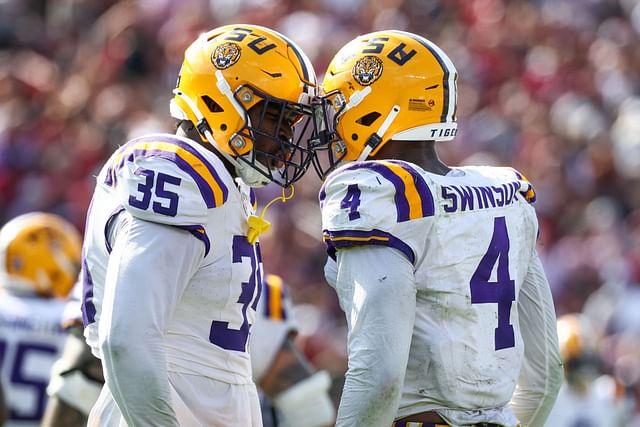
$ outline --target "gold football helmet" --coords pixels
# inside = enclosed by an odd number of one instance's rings
[[[557,329],[560,352],[562,358],[565,366],[565,375],[567,380],[573,387],[584,388],[600,374],[601,366],[602,362],[598,354],[597,345],[597,338],[595,329],[589,319],[582,314],[576,313],[570,313],[562,316],[557,319]]]
[[[203,142],[209,142],[233,164],[241,178],[250,186],[260,186],[272,181],[285,187],[300,178],[311,161],[312,153],[305,141],[315,133],[297,129],[292,138],[283,136],[282,127],[286,125],[300,127],[315,126],[311,106],[316,94],[317,82],[312,63],[296,44],[278,32],[255,25],[227,25],[204,33],[187,48],[170,108],[172,116],[178,119],[191,121],[196,127]],[[261,151],[255,143],[258,138],[269,138],[281,144],[278,156]],[[261,127],[266,115],[277,116],[277,126],[269,133]],[[248,110],[256,106],[261,109],[259,123],[251,123]],[[266,166],[256,159],[270,159],[265,163],[285,165],[275,168]]]
[[[0,230],[0,286],[20,291],[35,291],[39,296],[63,298],[67,296],[76,280],[80,268],[81,248],[81,236],[73,225],[57,215],[37,212],[21,215],[6,223]]]
[[[326,72],[322,85],[326,123],[336,132],[316,144],[316,151],[320,154],[325,153],[314,160],[314,165],[322,177],[341,161],[366,160],[369,155],[374,155],[388,140],[405,141],[448,141],[456,136],[457,71],[448,56],[434,43],[419,35],[400,31],[381,31],[360,36],[348,43],[335,55]]]

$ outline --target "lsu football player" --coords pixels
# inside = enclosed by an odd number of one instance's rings
[[[508,167],[449,167],[438,158],[436,145],[456,137],[457,72],[451,60],[437,45],[421,36],[399,31],[383,31],[357,37],[342,48],[329,64],[322,86],[326,103],[326,119],[336,133],[317,145],[316,170],[326,178],[319,195],[324,236],[331,258],[326,267],[327,280],[335,287],[348,324],[348,369],[337,417],[337,426],[388,426],[423,425],[542,426],[556,397],[563,375],[556,331],[556,320],[550,289],[535,247],[539,227],[531,202],[535,196],[531,184],[517,171]]]
[[[18,216],[5,224],[0,231],[0,375],[8,408],[8,418],[5,426],[38,426],[44,411],[47,397],[45,391],[52,365],[63,348],[65,334],[60,326],[64,305],[64,299],[70,291],[80,268],[81,237],[74,226],[58,215],[36,212]]]
[[[546,426],[551,427],[595,426],[602,427],[617,427],[631,425],[631,411],[634,405],[627,397],[622,383],[613,377],[603,373],[604,362],[598,352],[598,342],[601,338],[589,318],[580,313],[569,313],[558,318],[557,327],[561,354],[565,368],[565,381],[562,386],[555,404],[547,420]]]
[[[253,25],[226,25],[203,34],[187,48],[169,111],[179,122],[177,134],[151,134],[127,142],[112,155],[99,174],[88,214],[82,267],[84,335],[93,352],[102,362],[106,383],[89,417],[89,426],[129,425],[134,426],[260,426],[261,421],[258,397],[251,375],[248,340],[261,290],[262,270],[260,248],[253,228],[248,227],[256,206],[253,188],[273,182],[287,188],[305,173],[312,154],[303,138],[293,138],[293,127],[315,125],[310,106],[316,90],[316,77],[308,57],[290,40],[273,30]]]
[[[286,285],[280,276],[268,274],[264,283],[262,296],[257,309],[256,321],[252,330],[251,351],[253,378],[267,398],[262,403],[264,427],[285,427],[289,426],[310,427],[319,427],[332,425],[335,420],[335,410],[334,405],[328,393],[331,385],[331,378],[326,371],[314,372],[308,361],[294,342],[297,327],[293,314],[293,305]]]
[[[288,426],[317,427],[331,425],[335,418],[335,408],[328,394],[331,379],[325,371],[314,372],[306,359],[294,343],[297,328],[293,313],[293,305],[286,285],[280,276],[268,274],[262,284],[262,295],[256,308],[256,318],[251,330],[250,349],[253,381],[259,386],[262,393],[261,406],[264,427],[284,427]],[[91,408],[97,399],[104,380],[102,376],[100,360],[92,356],[90,349],[80,338],[82,327],[82,318],[80,306],[82,286],[75,286],[65,309],[63,324],[70,332],[63,354],[55,364],[47,391],[49,396],[42,427],[78,427],[85,426]]]

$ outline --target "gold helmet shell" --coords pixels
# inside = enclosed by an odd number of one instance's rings
[[[35,291],[39,296],[63,298],[67,296],[75,283],[80,268],[81,250],[81,236],[74,226],[61,217],[53,214],[36,212],[18,216],[7,223],[0,230],[0,287]]]
[[[456,116],[457,94],[457,72],[450,58],[434,43],[419,35],[400,31],[380,31],[360,36],[345,45],[333,58],[327,70],[321,87],[327,106],[327,119],[341,143],[330,148],[337,159],[350,161],[366,159],[369,155],[373,155],[390,140],[409,141],[448,141],[455,137],[457,130]]]

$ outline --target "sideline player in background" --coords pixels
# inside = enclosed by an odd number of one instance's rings
[[[558,318],[557,327],[561,354],[565,369],[565,379],[553,408],[546,423],[547,427],[574,427],[578,426],[619,427],[631,425],[631,414],[634,404],[625,395],[624,387],[619,380],[603,372],[604,362],[598,352],[598,342],[601,338],[587,316],[580,313],[569,313]]]
[[[135,139],[120,147],[101,169],[87,218],[82,274],[84,287],[82,307],[86,341],[102,362],[106,382],[90,415],[88,425],[173,426],[260,426],[261,418],[256,386],[252,381],[247,341],[260,294],[262,275],[261,257],[256,237],[248,223],[256,208],[252,188],[275,182],[286,188],[303,175],[312,156],[301,138],[292,138],[294,126],[315,125],[309,104],[316,91],[315,73],[308,58],[294,43],[273,30],[251,25],[234,25],[217,28],[201,35],[186,51],[170,113],[180,121],[176,135],[154,134]]]
[[[6,223],[0,231],[0,361],[2,385],[8,409],[6,426],[39,426],[47,400],[45,391],[52,365],[61,352],[66,335],[60,326],[65,299],[71,288],[80,268],[81,241],[79,232],[69,223],[57,215],[37,212],[21,215]]]
[[[562,364],[559,356],[555,314],[550,290],[535,248],[538,225],[534,209],[529,202],[534,196],[531,185],[514,169],[506,167],[448,167],[437,157],[435,142],[452,140],[456,133],[456,71],[450,59],[438,46],[421,36],[399,31],[384,31],[358,37],[341,49],[332,60],[323,83],[329,114],[337,138],[318,148],[316,166],[322,176],[342,161],[357,161],[334,170],[326,179],[320,194],[324,238],[336,263],[329,262],[326,269],[328,281],[334,285],[348,322],[348,370],[338,413],[337,426],[390,426],[394,419],[399,427],[409,423],[498,426],[543,426],[562,381]]]
[[[315,427],[331,425],[335,418],[335,410],[328,393],[330,379],[325,371],[315,373],[293,341],[297,329],[292,314],[292,305],[287,288],[279,276],[268,274],[263,282],[261,298],[256,310],[256,319],[251,331],[250,348],[253,379],[267,396],[261,403],[264,427],[288,426]],[[96,400],[103,382],[100,361],[92,355],[90,349],[81,337],[82,323],[80,312],[80,286],[76,286],[65,311],[67,324],[71,331],[62,356],[57,363],[48,388],[49,398],[42,427],[80,427],[86,425],[89,412]]]
[[[269,399],[262,402],[264,427],[282,426],[317,427],[332,425],[335,420],[335,411],[333,403],[328,393],[331,383],[330,375],[325,371],[314,372],[308,361],[293,341],[297,332],[296,322],[292,315],[293,308],[287,287],[280,276],[267,274],[250,342],[253,374],[254,380]],[[276,411],[270,411],[271,403]]]

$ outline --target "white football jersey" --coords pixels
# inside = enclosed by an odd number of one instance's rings
[[[63,300],[39,298],[35,295],[20,295],[2,291],[0,295],[0,364],[2,384],[9,411],[9,418],[5,426],[12,427],[24,427],[39,426],[47,401],[46,388],[49,381],[51,368],[61,353],[67,335],[60,326],[64,304]]]
[[[217,156],[190,139],[168,134],[154,134],[132,140],[117,150],[105,165],[97,178],[97,184],[87,219],[82,274],[84,287],[82,305],[85,336],[95,355],[101,357],[98,341],[98,328],[105,291],[104,286],[110,250],[109,225],[113,217],[123,210],[140,219],[184,229],[203,242],[205,255],[196,274],[191,278],[169,322],[165,338],[168,371],[202,376],[233,384],[251,384],[251,368],[248,350],[248,337],[261,291],[262,267],[259,244],[252,245],[247,242],[247,217],[255,212],[255,195],[249,187],[233,179]]]
[[[397,249],[412,263],[417,291],[416,317],[398,417],[438,409],[455,421],[456,416],[445,412],[447,407],[467,411],[498,407],[497,418],[509,423],[516,421],[506,406],[514,392],[523,358],[523,342],[520,334],[516,302],[534,250],[538,229],[534,208],[525,200],[523,193],[532,188],[515,169],[492,167],[456,167],[446,176],[429,173],[411,163],[390,160],[349,163],[329,176],[320,192],[324,238],[331,254],[342,248],[363,245],[383,245]]]

